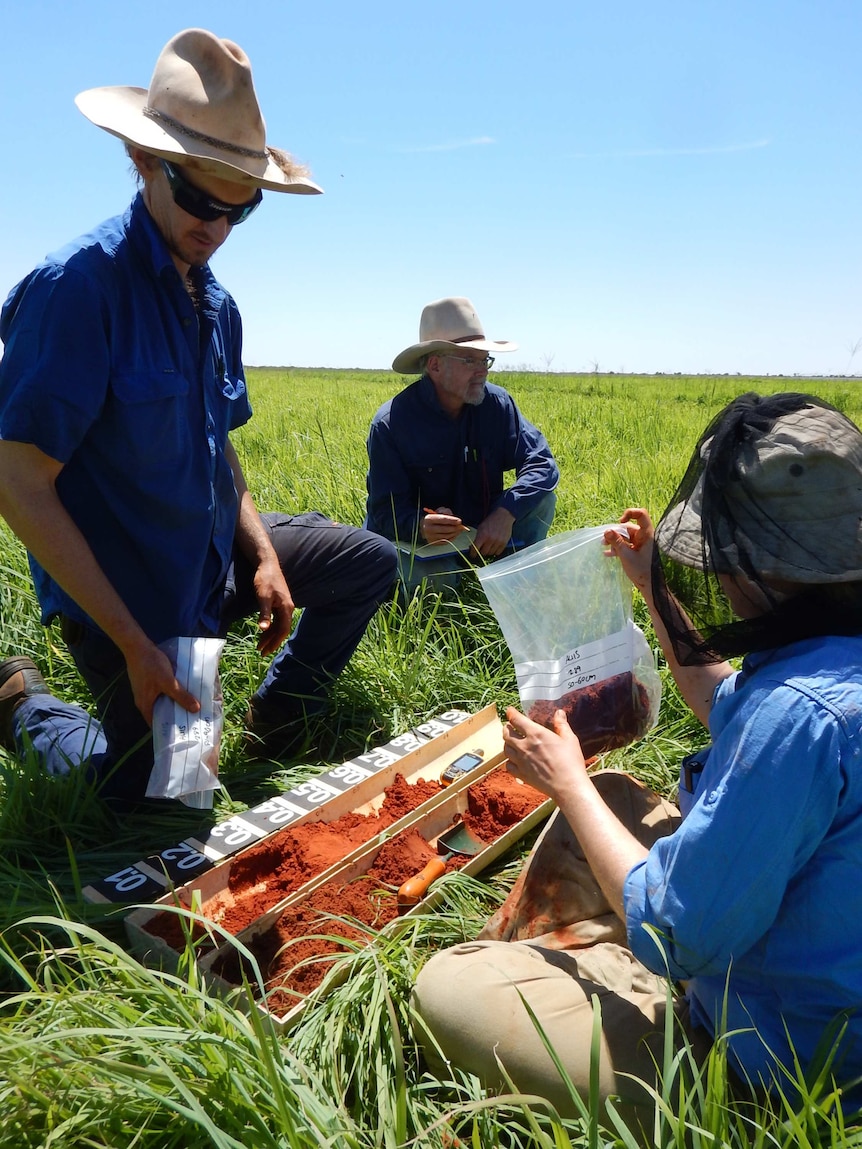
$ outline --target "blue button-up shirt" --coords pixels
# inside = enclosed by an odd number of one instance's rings
[[[755,1077],[768,1074],[768,1046],[786,1065],[793,1065],[784,1026],[803,1065],[811,1058],[827,1024],[843,1009],[851,1012],[843,1056],[836,1069],[840,1080],[862,1073],[862,637],[833,637],[809,640],[746,658],[742,670],[718,685],[710,717],[711,747],[686,774],[693,791],[681,784],[680,805],[684,818],[677,832],[654,845],[645,861],[631,869],[624,888],[629,944],[640,960],[652,969],[688,981],[693,1019],[715,1032],[725,1001],[730,1050],[738,1065]]]
[[[229,432],[251,417],[241,360],[241,324],[236,305],[205,267],[201,270],[202,296],[197,312],[140,194],[126,211],[47,259],[11,292],[0,317],[0,335],[6,346],[0,365],[0,438],[31,444],[63,465],[56,486],[62,503],[87,540],[102,569],[151,640],[217,631],[222,593],[236,526],[237,496],[225,449]],[[45,622],[60,612],[85,621],[86,615],[32,558],[31,567]]]
[[[440,405],[431,379],[425,375],[380,407],[372,421],[367,444],[369,459],[367,525],[376,532],[395,541],[414,542],[424,507],[448,506],[466,525],[475,527],[500,506],[518,519],[535,508],[558,484],[559,470],[543,434],[520,413],[513,399],[503,388],[487,383],[483,400],[478,406],[465,405],[454,420]],[[515,481],[504,492],[503,473],[514,470]]]

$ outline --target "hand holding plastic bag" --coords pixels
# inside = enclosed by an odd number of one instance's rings
[[[632,590],[618,560],[607,556],[604,535],[607,525],[562,533],[476,571],[513,657],[522,706],[527,716],[549,727],[555,709],[564,709],[586,757],[624,746],[645,734],[657,721],[662,688],[651,649],[632,617]]]
[[[218,759],[223,723],[223,703],[218,666],[224,643],[223,639],[181,637],[168,640],[159,647],[170,658],[179,683],[198,699],[201,709],[194,715],[163,694],[155,702],[153,723],[154,763],[146,792],[147,797],[178,799],[188,806],[200,809],[211,809],[213,802],[213,791],[221,787],[218,778]]]

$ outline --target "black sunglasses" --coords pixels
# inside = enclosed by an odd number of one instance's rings
[[[243,222],[253,213],[262,201],[262,191],[259,187],[250,201],[234,205],[222,203],[187,181],[178,168],[163,159],[161,165],[167,179],[175,204],[182,210],[200,220],[210,222],[224,218],[231,227]]]

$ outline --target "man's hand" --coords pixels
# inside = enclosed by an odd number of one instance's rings
[[[511,539],[515,518],[509,511],[501,507],[491,512],[478,526],[473,544],[474,549],[486,557],[495,557],[503,553]]]
[[[275,652],[290,633],[295,605],[274,551],[257,566],[254,577],[254,588],[259,607],[258,628],[260,632],[257,645],[261,654],[267,655]]]
[[[579,740],[570,728],[564,710],[555,711],[551,730],[531,720],[511,706],[506,712],[507,723],[503,733],[503,740],[509,762],[509,770],[525,782],[553,798],[560,806],[562,796],[571,795],[588,777]]]
[[[155,701],[161,695],[166,695],[190,713],[197,713],[200,709],[200,702],[179,684],[169,658],[154,644],[145,639],[133,651],[125,650],[124,654],[135,703],[148,724],[152,726]]]
[[[447,507],[441,507],[434,511],[427,510],[420,524],[420,533],[427,543],[436,544],[454,540],[464,528],[461,519],[454,515],[453,511]]]

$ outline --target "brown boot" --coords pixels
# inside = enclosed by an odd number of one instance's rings
[[[15,711],[25,698],[39,694],[48,694],[49,690],[34,662],[26,656],[16,656],[0,661],[0,745],[12,754],[17,750],[13,733],[12,718]]]

